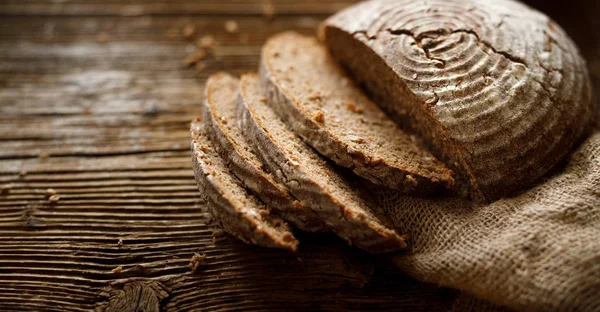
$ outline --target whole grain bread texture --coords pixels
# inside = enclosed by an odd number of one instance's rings
[[[452,172],[426,150],[418,146],[414,138],[399,129],[393,121],[357,87],[330,56],[325,47],[314,38],[291,32],[284,32],[270,38],[263,47],[261,58],[261,79],[267,95],[268,103],[296,134],[319,152],[341,166],[352,169],[354,173],[376,184],[399,190],[404,193],[415,194],[427,194],[453,184]]]
[[[545,15],[519,2],[511,0],[433,0],[423,1],[401,0],[373,0],[357,4],[334,15],[322,24],[319,34],[337,61],[349,70],[354,78],[364,85],[373,99],[400,125],[420,135],[433,152],[458,173],[457,184],[464,183],[467,195],[479,201],[489,201],[516,194],[537,182],[559,165],[589,131],[596,108],[592,102],[590,82],[585,62],[574,43],[560,27]]]
[[[358,188],[353,188],[337,170],[309,146],[304,143],[277,115],[267,103],[258,76],[253,74],[242,75],[238,110],[243,132],[254,149],[274,175],[287,186],[292,194],[317,213],[331,230],[351,244],[373,253],[388,252],[406,248],[405,238],[389,227],[389,222],[381,210],[366,198],[361,196]]]
[[[217,146],[206,135],[205,126],[199,118],[191,123],[192,147],[192,157],[195,176],[200,192],[208,207],[213,217],[225,231],[245,242],[265,247],[280,248],[293,251],[297,249],[298,242],[294,237],[285,221],[271,216],[269,210],[256,198],[245,189],[240,181],[231,174],[225,163],[216,150]]]
[[[263,201],[275,213],[294,226],[305,231],[317,232],[325,230],[325,225],[316,213],[292,197],[285,186],[275,181],[271,175],[265,171],[261,160],[257,157],[238,126],[236,114],[236,98],[238,94],[240,83],[239,79],[226,73],[218,73],[208,78],[206,83],[203,106],[203,118],[208,129],[207,133],[214,143],[218,143],[220,147],[218,151],[231,171],[252,193]]]

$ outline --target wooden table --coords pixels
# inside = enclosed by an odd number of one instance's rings
[[[5,0],[0,3],[0,182],[5,192],[0,198],[0,310],[127,311],[337,310],[350,311],[366,310],[443,311],[450,309],[456,292],[419,282],[393,269],[383,257],[372,257],[350,247],[331,235],[300,234],[302,248],[295,254],[247,246],[230,237],[213,237],[214,226],[199,196],[191,168],[188,125],[201,103],[203,84],[208,75],[222,70],[237,74],[256,70],[261,43],[270,35],[289,28],[312,34],[319,21],[353,1],[272,1],[276,16],[268,19],[270,8],[260,1],[108,0]],[[213,55],[202,62],[204,69],[186,68],[181,62],[196,51],[195,40],[209,34],[218,42]],[[576,35],[594,66],[598,66],[598,46]],[[195,273],[188,266],[194,253],[206,254],[207,258]],[[228,33],[223,26],[229,19],[238,22],[239,33]],[[53,203],[46,193],[53,188],[61,199]],[[598,84],[599,69],[594,76]]]

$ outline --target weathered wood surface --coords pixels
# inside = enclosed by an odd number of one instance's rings
[[[0,311],[51,310],[167,311],[296,310],[448,310],[456,293],[418,282],[391,268],[384,258],[375,258],[348,247],[331,235],[301,235],[302,247],[297,254],[251,247],[226,236],[213,242],[213,225],[199,197],[191,168],[188,123],[197,112],[206,76],[222,69],[236,74],[256,70],[261,43],[271,34],[291,28],[310,34],[321,19],[352,1],[273,1],[277,17],[270,21],[261,15],[264,9],[261,1],[83,1],[3,0],[0,4],[0,184],[11,187],[0,199]],[[186,25],[195,24],[197,37],[210,33],[220,44],[202,72],[182,67],[182,60],[196,50],[193,43],[181,34]],[[595,71],[595,83],[600,73],[597,36],[574,33]],[[207,259],[194,274],[188,266],[193,253],[206,253]],[[240,24],[240,34],[228,34],[222,24],[233,18]],[[52,204],[44,193],[49,187],[56,190],[61,200]]]

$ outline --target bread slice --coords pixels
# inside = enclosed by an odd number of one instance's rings
[[[241,96],[238,102],[238,112],[242,128],[248,140],[270,169],[289,189],[293,195],[319,214],[329,228],[350,243],[370,252],[387,252],[406,248],[405,238],[389,227],[388,222],[371,202],[359,196],[359,192],[346,182],[336,169],[294,134],[267,104],[257,75],[248,74],[241,77]]]
[[[226,162],[232,173],[242,182],[245,187],[251,191],[278,215],[299,229],[311,232],[323,231],[325,227],[323,222],[316,213],[292,197],[285,186],[275,181],[270,174],[264,171],[264,166],[247,142],[238,124],[236,114],[236,99],[240,84],[238,79],[226,73],[219,73],[210,77],[206,83],[203,107],[203,118],[208,128],[208,134],[214,142],[220,145],[219,151],[221,156]]]
[[[291,32],[285,32],[270,38],[262,49],[261,78],[269,103],[283,120],[306,142],[318,151],[343,167],[350,168],[358,175],[367,179],[376,184],[413,194],[428,193],[442,186],[450,187],[453,183],[452,172],[448,169],[431,154],[418,146],[413,138],[401,131],[393,121],[387,117],[379,107],[368,99],[360,89],[353,84],[343,71],[329,55],[325,47],[314,38]]]
[[[196,180],[201,193],[214,219],[229,233],[245,242],[255,244],[260,246],[286,249],[296,251],[298,242],[290,231],[286,223],[280,219],[270,216],[269,212],[259,200],[247,192],[240,181],[230,173],[223,160],[218,154],[215,146],[205,134],[204,126],[200,119],[196,119],[191,125],[193,164]]]
[[[324,22],[320,30],[320,36],[338,62],[348,69],[356,80],[362,83],[379,105],[402,126],[412,125],[411,131],[419,134],[437,156],[455,169],[457,184],[464,184],[467,195],[479,201],[491,201],[523,191],[557,168],[587,134],[594,119],[595,104],[586,64],[574,43],[558,25],[545,15],[517,1],[456,1],[440,0],[404,1],[364,1],[339,12]]]

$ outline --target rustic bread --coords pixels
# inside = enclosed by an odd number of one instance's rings
[[[213,217],[227,232],[248,243],[252,243],[261,246],[287,249],[292,251],[296,250],[298,243],[285,222],[277,218],[270,216],[269,212],[260,201],[246,191],[241,182],[231,174],[223,160],[218,154],[215,144],[206,136],[201,119],[196,119],[191,125],[193,164],[195,176],[201,193]]]
[[[403,237],[389,227],[387,219],[368,201],[360,195],[330,164],[295,135],[267,104],[257,75],[248,74],[241,77],[241,95],[238,102],[238,112],[242,128],[250,143],[276,177],[285,184],[293,195],[319,214],[329,228],[350,243],[371,252],[387,252],[405,248],[406,244]]]
[[[236,100],[240,83],[238,79],[226,73],[219,73],[210,77],[206,83],[203,107],[203,117],[208,129],[207,133],[212,140],[220,145],[219,152],[231,171],[253,194],[259,198],[284,219],[298,228],[306,231],[315,232],[324,230],[324,224],[317,214],[292,197],[285,186],[275,181],[270,174],[264,171],[264,166],[247,142],[238,124],[236,116]]]
[[[431,154],[417,145],[414,139],[399,129],[392,120],[387,117],[379,107],[368,99],[359,88],[355,86],[328,54],[326,48],[315,39],[292,32],[285,32],[270,38],[263,47],[261,61],[261,79],[266,91],[268,102],[293,131],[319,152],[341,166],[352,169],[356,174],[369,180],[374,183],[413,194],[429,193],[440,185],[449,186],[453,184],[452,173]]]
[[[423,1],[401,0],[378,0],[363,2],[342,11],[325,21],[320,30],[320,36],[337,60],[347,68],[357,80],[364,84],[370,94],[400,125],[409,126],[423,138],[434,152],[460,173],[470,187],[470,193],[476,199],[487,201],[513,194],[536,182],[559,164],[583,136],[591,123],[594,107],[591,100],[591,87],[585,63],[576,47],[563,30],[546,16],[519,2],[508,0],[433,0]]]

